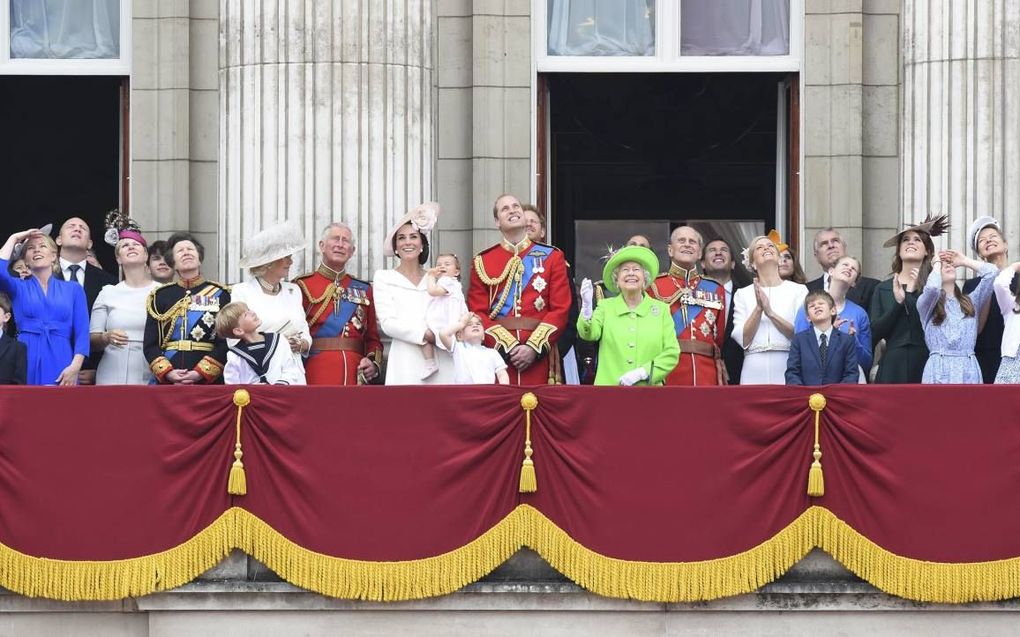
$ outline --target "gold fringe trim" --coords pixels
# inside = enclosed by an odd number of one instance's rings
[[[146,595],[155,592],[175,588],[191,581],[223,560],[234,547],[236,512],[240,509],[229,509],[210,525],[182,544],[162,552],[129,559],[105,561],[71,561],[32,557],[0,544],[0,585],[22,595],[69,601],[96,600],[115,600]]]
[[[622,560],[601,555],[578,543],[536,509],[523,504],[516,509],[529,519],[528,527],[533,532],[526,544],[535,550],[555,568],[582,587],[602,596],[661,602],[684,602],[709,600],[751,592],[775,580],[805,556],[813,547],[809,510],[773,537],[759,545],[739,554],[711,560],[692,562],[650,562]]]
[[[602,555],[579,544],[538,510],[522,504],[493,527],[465,546],[440,555],[408,561],[376,562],[333,557],[305,549],[284,537],[257,516],[237,507],[231,508],[191,539],[167,551],[131,559],[108,561],[70,561],[31,557],[0,544],[0,585],[22,595],[71,601],[124,599],[175,588],[196,578],[238,548],[257,558],[290,583],[330,597],[383,601],[418,599],[451,593],[483,577],[525,545],[539,552],[552,566],[589,591],[603,596],[662,602],[704,601],[752,592],[775,580],[817,546],[855,573],[886,593],[917,601],[947,603],[1000,600],[1020,596],[1020,557],[986,562],[964,563],[935,563],[898,556],[876,545],[823,507],[811,507],[773,537],[740,554],[697,562],[647,562],[622,560]]]
[[[1001,600],[1020,596],[1020,557],[992,561],[957,563],[923,561],[897,555],[884,549],[862,535],[831,512],[821,507],[812,507],[804,514],[811,516],[810,522],[818,534],[816,545],[857,575],[877,588],[887,593],[915,601],[942,603],[960,603]]]

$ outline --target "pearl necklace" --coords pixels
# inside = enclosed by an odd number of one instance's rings
[[[256,280],[259,284],[262,289],[267,293],[273,295],[278,294],[282,289],[282,282],[278,282],[274,285],[267,285],[261,277],[256,277]]]

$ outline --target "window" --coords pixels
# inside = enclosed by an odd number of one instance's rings
[[[127,75],[130,70],[130,18],[129,1],[118,0],[0,0],[0,74],[24,74]]]
[[[655,0],[549,0],[548,11],[548,55],[587,56],[649,56],[655,54]]]
[[[655,72],[686,71],[700,72],[757,70],[779,72],[799,71],[804,0],[533,0],[533,20],[537,67],[538,72],[607,71],[651,71]]]

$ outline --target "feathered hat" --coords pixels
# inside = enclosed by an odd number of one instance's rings
[[[129,238],[135,240],[147,248],[147,243],[141,233],[141,229],[135,221],[126,215],[122,214],[119,210],[113,209],[106,214],[105,225],[104,241],[111,246],[116,246],[120,240]]]
[[[932,237],[941,236],[948,228],[948,216],[945,214],[937,214],[934,217],[929,213],[923,222],[905,228],[886,241],[882,246],[887,248],[897,246],[902,235],[907,232],[912,231],[920,233],[924,233]]]

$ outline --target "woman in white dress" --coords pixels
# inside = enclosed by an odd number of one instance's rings
[[[106,238],[115,238],[115,257],[123,272],[124,279],[117,284],[104,286],[95,300],[90,321],[90,347],[92,352],[103,352],[96,374],[96,385],[144,385],[152,381],[152,374],[142,351],[142,344],[146,319],[146,300],[151,291],[160,286],[152,280],[147,267],[148,257],[147,245],[142,235],[134,228],[114,230],[115,234]]]
[[[454,366],[450,353],[437,347],[434,355],[439,370],[425,379],[421,378],[425,362],[421,345],[427,342],[435,344],[438,336],[426,325],[426,309],[431,298],[428,293],[424,265],[428,261],[429,245],[426,233],[432,229],[439,212],[439,204],[427,203],[418,206],[407,213],[392,229],[384,246],[384,254],[398,257],[398,266],[391,270],[378,270],[373,277],[376,311],[381,331],[392,339],[386,366],[385,385],[454,384]]]
[[[808,290],[804,285],[782,279],[779,273],[779,249],[766,235],[753,239],[745,255],[744,265],[756,273],[754,284],[738,289],[733,295],[734,309],[732,338],[744,348],[745,356],[740,381],[741,385],[768,384],[785,384],[785,375],[791,340],[794,333],[793,325],[798,308],[802,307]]]
[[[262,321],[260,331],[277,333],[286,339],[293,356],[303,373],[304,367],[303,356],[307,355],[312,341],[302,302],[302,295],[298,286],[285,280],[292,265],[292,255],[305,247],[305,240],[295,225],[285,222],[265,229],[245,241],[245,251],[240,263],[241,267],[248,268],[252,279],[231,286],[231,301],[245,303]]]

